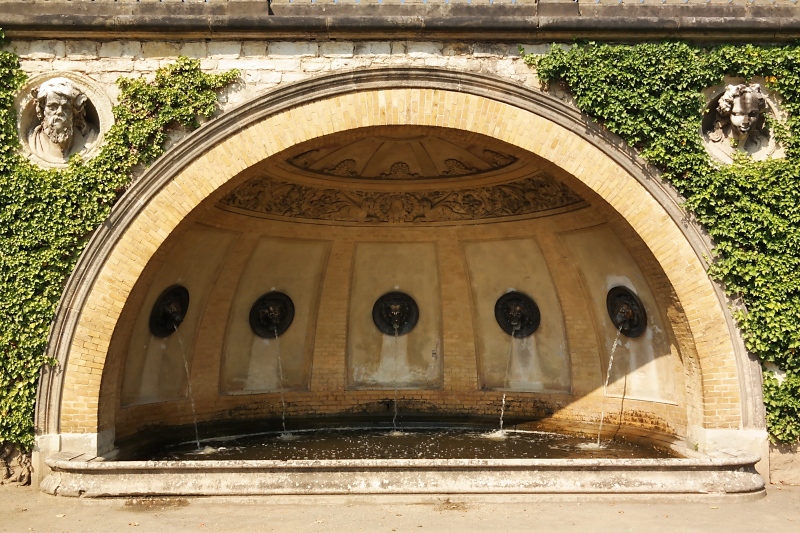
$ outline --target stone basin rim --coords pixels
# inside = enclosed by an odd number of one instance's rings
[[[333,470],[386,469],[390,470],[461,469],[517,469],[521,468],[545,470],[577,469],[630,470],[652,469],[667,470],[678,470],[735,469],[755,465],[760,459],[759,455],[746,453],[727,457],[671,458],[663,459],[467,459],[364,459],[342,460],[206,460],[138,461],[86,461],[46,458],[46,464],[55,470],[72,472],[81,471],[114,472],[129,471],[258,470]]]

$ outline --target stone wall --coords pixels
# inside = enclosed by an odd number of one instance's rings
[[[172,62],[180,55],[201,60],[204,71],[215,72],[238,68],[241,72],[241,82],[232,87],[222,98],[222,111],[251,100],[255,96],[280,85],[307,79],[323,73],[371,68],[407,66],[444,68],[449,70],[485,73],[532,87],[538,87],[538,81],[533,71],[521,61],[519,45],[493,42],[477,43],[450,43],[430,41],[334,41],[324,42],[302,41],[166,41],[14,40],[4,46],[5,50],[13,51],[20,56],[22,68],[31,77],[59,72],[71,72],[85,75],[106,90],[112,101],[116,101],[118,90],[114,82],[121,77],[152,77],[158,68]],[[525,53],[545,53],[551,46],[524,44]]]
[[[4,47],[20,55],[23,68],[34,81],[37,76],[50,76],[60,72],[76,73],[91,80],[102,88],[113,102],[117,97],[116,80],[121,77],[152,77],[158,68],[172,62],[180,55],[200,59],[203,70],[217,72],[235,68],[241,71],[241,80],[222,96],[220,112],[228,111],[272,89],[291,83],[313,78],[321,74],[384,67],[437,67],[451,71],[481,73],[536,89],[539,84],[534,72],[522,62],[518,44],[494,41],[464,43],[443,41],[383,40],[310,41],[304,40],[196,40],[178,41],[156,40],[67,40],[63,39],[33,40],[15,39]],[[704,407],[712,418],[717,414],[713,409],[731,413],[720,418],[723,428],[732,428],[738,424],[738,415],[732,412],[737,400],[720,393],[719,406],[711,394]],[[126,422],[131,431],[151,415],[144,407]],[[682,429],[686,422],[668,406],[658,412]],[[526,52],[545,53],[550,46],[526,42],[522,45]],[[173,412],[176,424],[188,421],[188,411]],[[376,403],[386,395],[379,393],[364,394]],[[581,421],[581,413],[566,413],[571,422]],[[274,405],[265,403],[260,414],[270,413]],[[483,406],[487,410],[496,403],[497,398],[492,398]],[[596,410],[596,397],[589,400],[592,411]],[[722,368],[718,372],[727,374],[730,369]],[[637,244],[638,249],[646,250],[645,245]],[[647,425],[644,418],[640,427]]]

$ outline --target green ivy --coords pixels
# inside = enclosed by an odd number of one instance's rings
[[[105,142],[98,156],[86,162],[76,155],[63,170],[42,170],[20,155],[13,100],[26,79],[15,54],[0,51],[0,429],[0,430],[0,445],[8,443],[28,451],[33,443],[34,400],[40,367],[51,362],[45,356],[47,336],[63,287],[90,235],[109,215],[112,206],[129,185],[133,170],[150,163],[164,152],[168,132],[177,128],[192,129],[198,127],[198,117],[210,117],[217,109],[217,93],[239,76],[235,70],[214,76],[201,72],[199,61],[180,57],[174,64],[158,70],[154,82],[141,79],[119,79],[120,102],[114,109],[115,123],[105,136]]]
[[[615,45],[588,42],[565,49],[556,46],[545,56],[524,55],[524,61],[537,69],[540,80],[546,84],[563,83],[572,92],[577,106],[637,149],[644,158],[661,169],[664,177],[686,198],[686,205],[715,241],[715,256],[708,273],[723,284],[729,296],[741,299],[747,310],[735,314],[749,349],[764,361],[775,364],[785,375],[781,382],[766,370],[764,388],[768,428],[774,442],[796,442],[800,437],[800,232],[800,46],[726,46],[704,49],[680,42]],[[757,162],[744,155],[736,157],[732,165],[715,165],[703,148],[699,134],[704,106],[703,89],[722,83],[726,75],[749,79],[756,76],[766,78],[768,88],[780,94],[788,118],[785,125],[773,124],[786,149],[786,159]]]

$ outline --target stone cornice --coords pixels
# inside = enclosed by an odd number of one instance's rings
[[[192,3],[82,2],[53,2],[0,0],[0,20],[8,38],[105,39],[127,38],[173,40],[196,39],[344,39],[365,40],[384,39],[493,40],[497,41],[568,40],[583,38],[626,40],[630,41],[669,38],[703,41],[792,41],[800,38],[800,5],[785,2],[765,5],[736,2],[729,4],[626,4],[612,5],[560,0],[543,0],[513,4],[469,4],[459,3],[401,4],[388,1],[381,4],[306,3],[226,2]]]

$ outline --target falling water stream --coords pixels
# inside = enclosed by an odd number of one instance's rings
[[[393,417],[392,421],[393,427],[392,435],[403,434],[397,428],[396,422],[398,414],[397,398],[398,386],[397,387],[398,379],[397,373],[398,367],[398,352],[399,324],[393,324],[394,332],[394,369],[393,376],[395,384],[393,402]]]
[[[284,394],[284,390],[281,354],[279,337],[278,336],[277,326],[273,328],[275,336],[278,368],[280,397],[282,408],[282,412],[281,416],[282,428],[283,431],[281,436],[285,439],[291,439],[291,433],[286,430],[286,425],[285,421],[286,417],[286,406]]]
[[[181,336],[177,331],[177,324],[174,329],[180,346],[187,382],[188,394],[192,412],[195,435],[195,439],[198,451],[201,448],[198,427],[195,404],[193,397],[192,387],[191,386],[190,373],[184,347]]]
[[[501,401],[501,407],[499,419],[499,430],[486,434],[486,438],[497,439],[506,439],[506,433],[503,428],[504,424],[504,414],[506,403],[506,394],[504,391]],[[511,338],[503,384],[504,389],[507,389],[509,385],[509,376],[511,364],[513,356],[514,346],[514,335],[519,328],[519,325],[513,325],[512,328]]]
[[[606,394],[612,368],[615,350],[620,343],[619,340],[622,330],[621,326],[617,331],[610,353],[606,376],[603,387],[603,398],[601,404],[601,414],[598,432],[597,443],[597,447],[601,447],[601,436],[603,425],[605,410],[604,412],[605,404]]]

